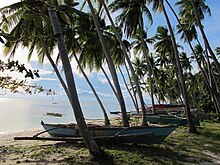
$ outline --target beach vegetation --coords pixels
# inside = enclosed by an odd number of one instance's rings
[[[106,164],[110,163],[118,165],[120,164],[125,165],[131,165],[138,164],[142,165],[155,164],[180,164],[184,165],[191,164],[214,163],[218,164],[219,162],[220,144],[219,140],[220,136],[219,122],[213,121],[204,121],[199,128],[197,128],[200,134],[191,134],[187,133],[187,128],[183,126],[179,127],[166,139],[162,143],[153,145],[136,145],[126,144],[122,145],[112,144],[108,144],[100,145],[103,150],[109,155],[109,163],[107,158],[104,163]],[[11,161],[11,163],[15,162],[20,161],[20,163],[30,162],[34,163],[41,162],[67,164],[101,164],[90,156],[88,149],[86,149],[84,144],[80,143],[73,144],[69,143],[55,143],[57,144],[38,146],[40,145],[22,146],[1,146],[0,148],[1,156],[4,155],[5,162]],[[0,159],[0,163],[2,163],[3,159]]]

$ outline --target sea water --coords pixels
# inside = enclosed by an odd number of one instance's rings
[[[54,98],[42,96],[43,97],[36,97],[28,96],[30,97],[12,98],[0,97],[0,133],[8,131],[26,130],[29,129],[42,128],[40,124],[41,120],[47,123],[75,123],[75,118],[71,107],[67,99],[62,97],[56,97]],[[81,105],[83,110],[83,113],[86,119],[103,119],[103,115],[100,108],[95,99],[88,97],[89,98],[84,97],[84,98],[80,100]],[[108,112],[113,111],[118,111],[120,109],[116,100],[104,98],[103,102],[109,117],[114,117]],[[62,117],[50,116],[46,113],[57,113],[62,114]],[[128,109],[130,109],[131,105],[127,103]]]

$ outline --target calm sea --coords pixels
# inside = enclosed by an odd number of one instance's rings
[[[60,98],[55,98],[51,99],[51,97],[42,97],[32,98],[32,96],[24,98],[10,98],[0,97],[0,133],[11,131],[23,130],[35,128],[41,128],[40,121],[42,120],[46,123],[74,123],[75,119],[71,107],[69,103],[66,99]],[[90,119],[102,119],[103,116],[99,107],[94,99],[84,97],[81,101],[81,105],[84,113],[85,118]],[[114,117],[109,114],[110,111],[119,111],[118,103],[114,100],[110,99],[104,99],[103,101],[106,109],[110,117]],[[47,112],[64,114],[62,117],[58,117],[50,116],[46,115]],[[127,104],[129,110],[131,110],[131,105]]]

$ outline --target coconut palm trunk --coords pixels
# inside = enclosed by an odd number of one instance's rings
[[[133,93],[133,97],[135,102],[134,102],[137,113],[139,113],[139,107],[137,98],[136,93],[134,89],[134,86],[132,82],[130,73],[126,62],[125,61],[125,66],[126,70],[129,80],[131,87],[131,89]]]
[[[153,86],[151,78],[151,73],[152,73],[150,65],[150,61],[148,56],[147,53],[147,49],[146,44],[145,44],[143,35],[144,33],[143,25],[143,21],[141,18],[140,20],[142,27],[141,25],[140,29],[141,27],[140,32],[141,43],[143,47],[143,54],[147,62],[147,66],[148,74],[150,85],[150,94],[152,105],[152,110],[154,114],[156,113],[155,108],[154,101],[153,90]]]
[[[80,63],[77,57],[76,58],[76,54],[74,54],[74,57],[76,61],[81,72],[89,85],[97,101],[98,102],[101,109],[103,113],[104,117],[104,122],[105,126],[111,125],[110,124],[110,122],[104,106],[102,103],[102,102],[97,93],[92,84],[88,78],[81,65],[80,64]]]
[[[113,85],[106,72],[102,66],[100,67],[103,73],[106,78],[106,80],[107,80],[109,85],[116,97],[117,101],[119,101],[119,99],[116,91]]]
[[[203,26],[201,23],[200,19],[199,18],[198,14],[194,0],[190,0],[193,7],[192,9],[193,9],[197,23],[201,33],[202,37],[204,41],[205,45],[207,48],[215,64],[219,74],[220,76],[220,64],[217,59],[211,47],[204,31]]]
[[[219,114],[220,108],[220,100],[219,89],[217,83],[215,79],[215,77],[211,68],[211,64],[209,59],[207,50],[205,47],[205,55],[207,63],[208,75],[209,79],[209,83],[211,88],[213,92],[212,92],[214,96],[213,98],[211,94],[212,100],[214,102],[215,110],[216,108],[216,113]]]
[[[58,78],[68,97],[69,101],[70,99],[69,92],[67,87],[61,75],[60,74],[60,73],[56,65],[51,57],[49,53],[45,39],[42,39],[43,46],[46,52],[46,55],[50,63]]]
[[[59,51],[61,58],[66,79],[68,89],[69,89],[70,102],[74,112],[77,124],[78,124],[79,130],[82,137],[86,146],[91,154],[96,157],[100,157],[104,155],[104,153],[99,147],[94,140],[90,135],[88,131],[79,101],[76,89],[73,75],[72,70],[68,56],[66,48],[64,42],[64,40],[61,29],[58,19],[56,11],[52,6],[52,4],[51,0],[47,0],[48,10],[53,29],[54,34],[57,39],[57,42]]]
[[[171,35],[171,39],[174,51],[174,55],[175,55],[177,65],[179,74],[176,76],[179,76],[181,83],[183,97],[186,111],[187,118],[189,130],[190,133],[198,133],[198,132],[192,121],[192,118],[190,108],[188,94],[186,88],[185,82],[181,65],[180,66],[180,61],[179,57],[176,43],[173,30],[165,8],[163,3],[162,6],[162,10],[164,14],[168,27],[169,30]]]
[[[136,86],[137,93],[139,97],[140,102],[142,111],[142,125],[147,125],[146,114],[146,109],[144,101],[142,92],[139,83],[140,85],[137,75],[135,73],[134,69],[131,62],[124,45],[117,30],[113,20],[112,19],[111,15],[110,14],[106,5],[103,0],[100,0],[105,9],[107,15],[110,21],[113,28],[113,31],[116,36],[117,39],[120,45],[123,52],[123,56],[124,55],[127,62],[131,71],[131,73],[134,79],[134,82]]]
[[[134,106],[138,113],[138,109],[137,111],[138,108],[138,105],[136,104],[135,99],[132,95],[131,91],[129,90],[128,85],[126,82],[125,77],[120,67],[119,66],[119,70],[121,74],[123,80],[127,90],[129,94],[133,104],[134,104]]]
[[[158,79],[153,68],[153,66],[150,61],[149,59],[149,65],[152,73],[153,79],[153,83],[155,80],[155,85],[159,94],[162,94],[164,96],[165,95],[163,91],[164,90],[161,90],[158,84]],[[160,100],[158,96],[158,100],[157,98],[159,104],[160,104]],[[156,93],[155,96],[156,98]]]
[[[149,77],[150,88],[151,89],[150,94],[151,99],[152,103],[152,111],[155,115],[156,113],[155,107],[154,96],[154,91],[153,82],[151,77]],[[149,72],[149,76],[151,75]]]
[[[128,127],[129,125],[128,118],[126,110],[126,108],[124,100],[119,83],[115,67],[113,63],[113,61],[111,57],[110,52],[108,48],[102,33],[99,24],[98,19],[97,19],[95,11],[91,2],[91,0],[87,0],[87,2],[91,11],[93,19],[98,35],[106,57],[108,66],[114,83],[120,103],[121,110],[122,114],[123,126]]]

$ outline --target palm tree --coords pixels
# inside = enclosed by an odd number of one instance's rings
[[[12,54],[17,46],[21,41],[24,46],[27,46],[29,42],[31,46],[29,56],[33,50],[35,46],[41,47],[40,51],[42,54],[46,53],[48,56],[48,52],[52,50],[54,45],[54,39],[52,38],[49,45],[49,49],[45,49],[48,43],[46,43],[45,38],[40,36],[45,34],[40,32],[42,20],[41,19],[42,18],[48,23],[49,18],[47,12],[46,12],[47,7],[46,3],[42,2],[36,3],[40,6],[36,6],[35,2],[31,1],[22,1],[22,2],[11,5],[12,12],[18,10],[17,15],[13,14],[10,18],[14,23],[18,22],[14,29],[12,32],[19,40],[16,41],[14,47],[12,47]],[[74,111],[77,122],[79,125],[80,130],[86,145],[91,153],[95,156],[102,155],[102,152],[97,145],[93,139],[92,140],[87,131],[85,121],[81,110],[76,91],[72,73],[65,47],[63,43],[63,39],[61,30],[59,24],[57,21],[57,16],[54,10],[50,10],[51,14],[55,20],[53,23],[58,23],[55,39],[57,37],[60,39],[58,44],[61,51],[61,55],[67,55],[63,59],[66,67],[64,69],[66,74],[68,86],[66,92]],[[39,20],[37,22],[29,21],[36,17],[34,14],[36,14],[36,16]],[[37,35],[39,36],[35,38],[31,43],[31,37]],[[38,9],[42,9],[43,5],[45,10],[45,11],[37,11]],[[49,30],[51,26],[48,24],[45,25],[49,25],[45,29]],[[31,7],[33,3],[35,7],[33,11]],[[48,9],[51,9],[52,5],[49,5]],[[23,18],[21,14],[26,14]],[[18,33],[20,29],[22,33]],[[22,19],[16,19],[20,17]],[[26,27],[29,30],[25,30]],[[41,59],[43,61],[43,55]],[[30,11],[33,12],[34,13],[30,13]],[[40,15],[42,17],[37,17]],[[9,44],[5,46],[10,46]],[[47,2],[50,4],[50,1]],[[19,34],[21,37],[20,39]],[[46,33],[49,34],[51,33]],[[63,50],[64,47],[64,52]]]
[[[181,65],[183,69],[184,73],[191,72],[192,68],[191,62],[190,59],[185,52],[181,52],[183,53],[180,53],[180,59]]]
[[[52,6],[53,5],[51,1],[52,0],[47,0],[48,6],[48,10],[52,25],[55,37],[57,38],[58,47],[60,54],[66,79],[68,88],[69,90],[69,95],[71,99],[71,105],[74,111],[74,112],[79,129],[84,141],[90,152],[93,156],[100,156],[104,154],[103,152],[98,146],[94,140],[90,135],[87,128],[84,118],[81,108],[78,98],[75,85],[71,67],[68,57],[67,51],[64,43],[64,39],[62,33],[56,12]]]
[[[165,19],[167,23],[168,28],[170,32],[172,44],[174,52],[175,58],[177,64],[178,72],[180,74],[178,74],[181,84],[182,92],[184,100],[187,117],[188,124],[189,128],[189,132],[193,133],[197,133],[197,130],[192,121],[192,119],[190,109],[189,100],[186,88],[186,86],[183,74],[182,68],[180,64],[180,61],[178,53],[177,46],[173,30],[168,16],[165,8],[164,3],[162,0],[149,0],[149,2],[153,2],[153,10],[156,11],[162,11],[164,15]]]
[[[202,45],[197,44],[194,49],[194,51],[196,54],[196,56],[195,56],[201,69],[200,70],[201,73],[204,78],[204,80],[209,92],[214,103],[215,108],[217,113],[219,113],[220,109],[220,97],[218,93],[219,92],[218,90],[217,83],[213,83],[214,76],[211,67],[209,68],[209,64],[207,63],[206,62],[204,56],[205,52],[201,46]],[[207,69],[208,67],[210,71],[209,74],[207,72],[206,67]],[[203,65],[203,69],[202,67]]]
[[[159,100],[160,100],[167,103],[167,100],[169,100],[168,95],[169,97],[168,93],[169,89],[168,91],[169,87],[168,88],[169,83],[167,82],[170,82],[169,79],[168,75],[165,69],[166,68],[161,68],[160,66],[159,70],[158,68],[156,74],[158,81],[157,85],[160,90],[163,91],[163,96],[162,93],[159,93],[158,96]]]
[[[197,40],[198,39],[198,35],[196,29],[197,28],[193,25],[192,24],[190,28],[187,27],[189,27],[189,23],[188,23],[184,20],[182,20],[184,19],[180,20],[172,7],[169,3],[170,2],[166,1],[170,7],[177,20],[179,24],[177,25],[177,29],[178,29],[177,33],[182,33],[180,39],[184,40],[184,42],[188,42],[187,39],[187,37],[189,41]]]
[[[110,124],[110,122],[104,106],[102,103],[102,102],[97,93],[91,82],[90,83],[89,79],[83,69],[82,66],[81,66],[79,61],[76,55],[74,53],[75,60],[77,61],[78,67],[79,68],[81,73],[82,73],[90,87],[93,92],[95,97],[99,104],[104,116],[104,122],[105,126],[111,125]]]
[[[73,37],[76,38],[76,45],[80,45],[80,49],[77,53],[79,54],[79,60],[78,58],[76,59],[74,50],[76,46],[72,45],[71,49],[70,47],[69,49],[73,51],[72,52],[78,64],[80,70],[85,77],[96,98],[99,103],[100,107],[102,110],[104,115],[105,121],[105,125],[110,125],[109,120],[103,105],[101,102],[100,98],[97,97],[98,95],[93,86],[86,75],[83,69],[89,69],[90,72],[94,70],[98,71],[102,70],[107,79],[115,94],[118,100],[117,95],[115,90],[107,75],[102,66],[105,61],[105,56],[104,58],[102,47],[95,29],[94,24],[90,18],[89,14],[88,16],[76,17],[75,24],[76,24],[74,28],[75,30],[76,36],[80,36],[78,37]],[[101,20],[101,26],[103,30],[106,30],[106,26],[104,22],[104,21]],[[109,36],[105,35],[105,37],[110,39]]]
[[[155,72],[156,72],[154,65],[152,56],[150,56],[148,45],[149,44],[153,44],[153,43],[155,40],[155,38],[149,38],[148,39],[147,34],[144,30],[142,35],[141,36],[138,30],[137,32],[133,37],[134,41],[131,44],[133,45],[134,53],[135,54],[141,55],[141,53],[146,51],[147,55],[145,53],[145,59],[147,56],[147,63],[149,64],[145,66],[148,68],[148,73],[149,81],[151,89],[150,92],[152,103],[152,107],[154,114],[155,112],[153,97],[154,92],[153,91],[153,85],[151,84],[155,83],[152,81],[155,81],[156,87],[158,82]],[[141,43],[143,37],[145,47],[144,45],[143,47],[142,41]],[[158,91],[163,93],[163,92],[158,89]],[[153,76],[153,79],[149,77]]]
[[[220,55],[220,47],[218,47],[214,50],[216,50],[216,54],[219,55]]]
[[[5,45],[6,45],[5,52],[7,54],[11,53],[12,56],[15,53],[16,49],[16,45],[19,45],[19,43],[29,48],[28,60],[30,60],[32,56],[34,48],[36,48],[38,55],[39,63],[43,63],[43,62],[45,55],[46,55],[52,66],[56,74],[68,97],[69,99],[68,90],[64,81],[60,74],[58,69],[56,65],[50,55],[55,45],[54,42],[55,38],[53,36],[49,35],[51,32],[50,28],[47,27],[51,25],[50,24],[49,19],[38,17],[37,16],[38,15],[42,15],[46,11],[41,11],[42,6],[46,6],[46,4],[44,3],[39,3],[39,4],[35,6],[35,10],[34,11],[29,8],[22,8],[22,10],[24,10],[25,17],[22,17],[22,15],[17,13],[20,13],[20,7],[23,7],[29,3],[25,1],[22,2],[16,3],[9,6],[7,6],[3,8],[3,12],[7,11],[7,15],[9,14],[9,16],[5,17],[5,23],[3,23],[3,27],[7,29],[9,29],[7,25],[8,23],[10,27],[11,22],[17,23],[13,29],[11,31],[11,35],[16,37],[17,38],[13,37],[14,39],[12,43],[11,41],[13,40],[8,40]],[[34,23],[32,22],[36,19],[29,19],[35,17],[39,18],[38,19],[38,23]],[[10,14],[8,13],[8,8],[13,9]],[[25,26],[29,28],[29,30],[25,30]],[[36,14],[36,9],[39,9]],[[27,13],[31,11],[34,13]],[[50,37],[50,41],[49,42],[48,37]],[[20,20],[19,24],[17,22]],[[15,14],[14,11],[12,11],[15,10]],[[34,16],[35,13],[36,16]]]
[[[110,50],[108,48],[104,37],[103,36],[97,17],[97,16],[94,9],[92,4],[90,0],[87,0],[87,2],[91,11],[93,20],[99,37],[102,46],[106,57],[108,66],[110,70],[111,76],[112,76],[116,91],[120,102],[121,112],[122,112],[123,126],[129,126],[128,118],[127,114],[124,100],[119,83],[116,72],[112,59],[110,54]]]
[[[99,0],[98,2],[98,6],[103,6],[110,21],[112,26],[113,31],[116,37],[116,38],[118,41],[122,50],[124,56],[128,64],[131,71],[131,73],[134,79],[135,84],[137,88],[137,92],[140,100],[141,106],[141,108],[144,115],[145,113],[145,106],[141,90],[140,89],[139,83],[136,75],[135,74],[134,69],[131,62],[127,52],[126,49],[126,47],[124,43],[121,38],[121,36],[117,30],[119,30],[116,27],[105,3],[103,0]],[[143,117],[143,121],[142,124],[145,125],[146,123],[145,117]],[[139,111],[138,107],[137,109],[136,107],[137,111],[138,113]],[[135,95],[134,97],[136,97]]]
[[[92,20],[88,17],[78,17],[76,21],[76,27],[78,35],[82,37],[79,38],[79,43],[81,46],[82,51],[81,49],[79,60],[80,64],[84,69],[88,68],[90,72],[94,70],[99,71],[101,70],[104,74],[118,101],[120,102],[114,87],[105,70],[102,65],[106,62],[106,60],[100,41],[94,24]],[[111,55],[115,65],[121,65],[124,61],[120,54],[121,54],[119,49],[117,47],[115,39],[110,32],[108,32],[109,27],[106,26],[104,21],[100,18],[100,26],[103,31],[103,34],[110,49]]]
[[[45,3],[39,3],[35,6],[35,10],[31,10],[31,8],[25,7],[27,8],[22,8],[24,16],[20,14],[21,12],[19,9],[22,7],[31,5],[32,4],[27,1],[23,1],[5,7],[1,10],[5,13],[5,10],[8,16],[8,10],[9,8],[11,12],[9,16],[5,17],[5,23],[2,23],[4,28],[8,30],[10,25],[11,25],[11,22],[14,22],[15,26],[11,31],[11,36],[16,36],[12,42],[9,40],[6,42],[4,52],[7,54],[11,53],[11,55],[14,55],[16,48],[20,43],[24,46],[28,46],[29,48],[28,60],[30,60],[31,59],[34,48],[36,48],[37,49],[38,57],[40,63],[44,63],[43,62],[45,55],[46,55],[52,66],[66,93],[68,93],[68,90],[65,83],[62,78],[56,65],[50,55],[55,45],[54,42],[55,38],[54,37],[50,35],[51,40],[49,42],[48,37],[51,32],[50,28],[47,27],[50,26],[49,19],[44,18],[44,20],[40,17],[45,11],[40,9],[43,9],[42,6],[46,7]],[[37,17],[38,20],[37,23],[34,23]],[[29,30],[25,30],[26,26]],[[29,12],[32,11],[33,13]],[[44,23],[44,28],[43,26]]]
[[[185,19],[190,25],[190,26],[194,24],[194,25],[199,27],[202,37],[204,41],[205,46],[208,50],[218,70],[218,71],[220,75],[220,64],[217,59],[210,45],[205,33],[204,28],[201,22],[204,18],[204,13],[206,13],[206,12],[210,15],[211,15],[211,11],[209,7],[205,4],[205,0],[183,0],[176,3],[179,7],[180,13],[179,13],[182,19]]]
[[[147,90],[145,89],[147,89],[146,82],[149,82],[150,87],[149,90],[148,89],[151,98],[152,104],[152,109],[153,113],[157,113],[155,112],[154,101],[154,91],[153,82],[151,77],[152,73],[151,75],[151,70],[148,71],[147,69],[147,65],[148,65],[146,61],[147,60],[143,60],[137,57],[135,57],[133,61],[133,63],[136,73],[139,77],[140,80],[142,80],[141,84],[145,85],[143,87],[143,89]],[[148,75],[147,80],[145,80],[146,75]]]
[[[172,44],[171,37],[168,32],[168,30],[166,27],[160,26],[157,29],[157,31],[154,37],[156,41],[154,45],[154,46],[156,53],[156,64],[157,62],[160,66],[161,67],[167,68],[168,67],[170,71],[173,71],[172,75],[173,74],[174,76],[176,72],[176,74],[177,82],[179,87],[178,87],[175,89],[181,93],[182,93],[181,89],[181,85],[180,80],[178,76],[178,69],[177,65],[175,61],[176,61]],[[172,68],[170,68],[170,65],[172,65]],[[179,49],[179,47],[181,46],[177,45]]]
[[[179,28],[179,32],[183,31],[184,36],[183,34],[181,38],[181,39],[185,39],[185,41],[189,44],[190,48],[192,51],[194,56],[193,57],[195,58],[201,72],[204,78],[206,84],[212,97],[220,99],[218,95],[217,98],[213,92],[215,90],[212,90],[210,84],[209,86],[208,76],[205,70],[202,68],[201,61],[202,59],[202,63],[204,67],[205,60],[202,53],[200,52],[203,52],[201,45],[196,45],[195,48],[197,48],[194,50],[192,45],[191,42],[194,38],[195,39],[198,41],[199,44],[197,33],[195,27],[196,26],[189,23],[186,22],[188,21],[184,19],[180,20],[172,7],[168,1],[166,0],[166,2],[170,8],[178,22],[179,23],[178,28]],[[219,100],[218,102],[216,99],[212,99],[214,100],[214,103],[218,108],[217,104],[219,104]],[[198,51],[201,53],[196,53],[196,51],[195,51],[196,49],[201,51]]]
[[[154,44],[154,48],[157,54],[156,55],[157,61],[156,61],[160,66],[161,67],[166,67],[171,64],[174,64],[175,67],[175,61],[172,59],[175,59],[173,51],[173,49],[170,35],[168,33],[168,29],[166,27],[162,26],[158,26],[157,29],[157,31],[154,37],[154,38],[156,42]]]
[[[117,39],[118,31],[117,33],[116,31],[117,35],[112,34],[112,39],[110,39],[110,44],[109,44],[112,57],[115,65],[116,65],[116,69],[119,69],[120,72],[123,80],[133,103],[137,113],[139,113],[139,109],[137,99],[136,94],[134,91],[133,85],[131,79],[131,75],[129,71],[129,67],[133,76],[134,75],[137,77],[135,73],[133,73],[134,71],[134,69],[129,59],[128,54],[131,48],[131,44],[126,40],[124,39],[123,41],[121,38],[117,40],[116,37]],[[129,85],[126,83],[125,76],[122,71],[121,66],[122,66],[124,65],[126,72],[128,76],[131,87],[131,89],[129,89]],[[133,83],[139,88],[140,88],[138,82]],[[109,27],[111,28],[115,28],[114,25],[112,26]],[[141,95],[142,99],[141,98],[140,101],[144,98]],[[131,92],[131,90],[133,92],[133,96]],[[129,65],[130,67],[127,66]],[[138,93],[141,94],[143,93]],[[124,48],[121,48],[122,47]]]
[[[143,48],[141,42],[141,38],[140,33],[138,30],[136,34],[132,36],[133,40],[131,43],[132,46],[134,50],[134,54],[141,55],[143,51]],[[148,38],[147,33],[148,32],[144,32],[143,34],[144,42],[147,44],[146,46],[147,52],[150,52],[149,47],[147,46],[149,44],[153,44],[155,40],[155,38],[151,37],[152,38]]]
[[[146,6],[146,2],[145,0],[140,2],[141,1],[121,0],[116,0],[118,1],[114,1],[109,5],[109,9],[113,12],[120,10],[122,12],[121,13],[116,19],[120,24],[119,26],[124,28],[125,33],[126,31],[127,37],[130,37],[136,33],[137,29],[139,29],[141,33],[141,41],[143,48],[144,52],[143,53],[146,59],[148,60],[147,53],[147,49],[146,45],[144,41],[143,35],[144,33],[143,15],[147,16],[147,17],[151,24],[152,22],[152,17],[150,12]],[[144,104],[143,106],[143,101],[141,101],[142,113],[143,113],[142,117],[143,117],[142,121],[142,125],[145,125],[146,121],[146,110]],[[140,88],[137,88],[139,95],[140,100],[141,98]],[[136,76],[134,76],[134,78],[137,85],[137,83]],[[134,75],[134,73],[131,74]]]

